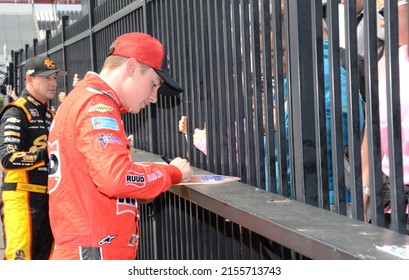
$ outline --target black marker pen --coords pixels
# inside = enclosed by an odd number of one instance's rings
[[[164,155],[161,156],[161,157],[165,162],[169,164],[172,160],[170,159]]]

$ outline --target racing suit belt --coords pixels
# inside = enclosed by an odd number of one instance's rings
[[[3,192],[4,191],[13,190],[22,190],[31,192],[42,193],[46,194],[48,190],[47,186],[39,185],[35,184],[21,183],[4,183],[2,187]]]

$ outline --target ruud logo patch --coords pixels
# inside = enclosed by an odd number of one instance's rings
[[[134,186],[139,188],[143,188],[145,185],[145,178],[143,175],[143,173],[139,173],[132,170],[129,170],[126,175],[126,185],[129,185]]]

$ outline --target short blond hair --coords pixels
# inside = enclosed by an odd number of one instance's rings
[[[120,56],[115,56],[111,55],[106,58],[103,67],[103,69],[107,69],[112,70],[117,68],[126,62],[129,58]]]
[[[107,57],[104,63],[103,68],[103,69],[107,69],[112,70],[117,68],[125,63],[129,58],[121,56],[112,55],[108,57]],[[141,62],[137,61],[141,66],[141,69],[142,73],[143,73],[151,67]]]

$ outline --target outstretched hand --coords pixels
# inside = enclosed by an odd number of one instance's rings
[[[182,116],[180,120],[179,121],[179,132],[180,132],[186,135],[187,133],[187,118],[186,116]]]
[[[12,88],[10,85],[7,89],[7,95],[12,98],[13,102],[14,101],[18,99],[18,97],[15,92],[13,88],[12,90]]]
[[[78,74],[74,74],[72,86],[73,86],[74,89],[78,83],[79,83],[80,79]]]

